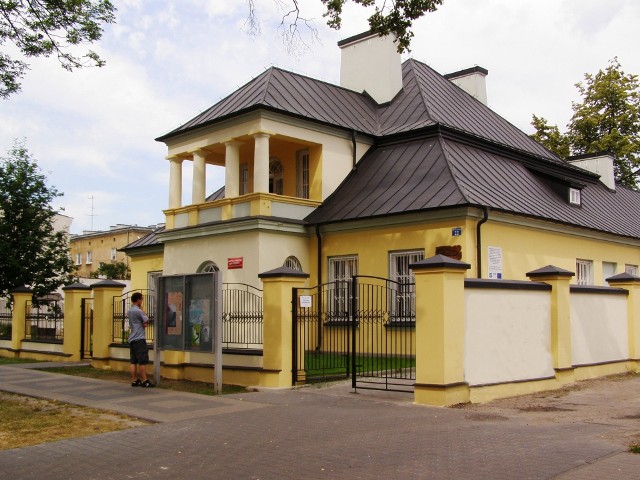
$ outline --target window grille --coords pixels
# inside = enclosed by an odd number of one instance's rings
[[[329,259],[329,281],[332,285],[329,287],[332,289],[329,293],[330,297],[329,302],[329,315],[332,320],[348,320],[351,310],[351,303],[349,295],[351,278],[357,275],[358,269],[358,256],[345,256],[343,257],[335,257]]]
[[[399,283],[392,283],[392,316],[395,321],[415,321],[415,281],[413,273],[409,266],[424,259],[424,252],[420,250],[415,251],[395,252],[389,253],[389,267],[390,279]]]
[[[302,268],[300,261],[294,256],[290,256],[285,259],[283,266],[286,267],[299,271],[303,271]]]
[[[639,269],[638,265],[625,264],[625,273],[636,276],[639,276]]]
[[[110,258],[112,261],[117,259],[117,250],[116,248],[112,248],[111,251],[111,256]]]
[[[577,285],[593,285],[593,260],[576,259],[576,265]]]
[[[576,205],[580,205],[581,203],[581,191],[578,189],[574,188],[570,188],[570,203]]]
[[[81,265],[82,263],[82,254],[80,253],[76,253],[76,265]]]
[[[197,273],[211,273],[220,271],[219,267],[213,262],[212,261],[208,261],[204,263],[198,268]]]

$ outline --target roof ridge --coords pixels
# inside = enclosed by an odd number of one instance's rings
[[[443,153],[445,157],[445,163],[454,182],[456,186],[467,203],[472,203],[469,198],[469,195],[466,189],[462,186],[458,180],[456,168],[451,165],[449,147],[445,139],[439,133],[438,138],[438,142],[440,143]]]
[[[423,86],[421,82],[418,81],[416,71],[414,65],[415,62],[422,63],[412,58],[410,58],[405,62],[409,64],[409,67],[414,76],[421,100],[424,106],[429,120],[437,124],[442,124],[441,120],[434,118],[432,110],[423,90]],[[423,63],[426,67],[427,65]]]

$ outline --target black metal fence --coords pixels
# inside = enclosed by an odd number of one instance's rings
[[[222,347],[229,349],[261,349],[263,345],[263,314],[262,291],[250,285],[238,283],[223,283],[222,288]]]
[[[92,357],[93,348],[93,298],[83,298],[81,301],[81,359],[87,359]]]
[[[113,297],[113,329],[112,342],[118,344],[127,344],[130,330],[127,313],[131,307],[131,295],[136,292],[143,293],[143,303],[142,308],[149,319],[149,321],[145,329],[146,340],[148,344],[152,344],[154,337],[154,323],[156,307],[156,299],[154,290],[133,290]]]
[[[293,289],[293,383],[299,383],[346,378],[351,378],[353,387],[391,390],[412,391],[415,380],[415,290],[413,284],[396,282],[392,280],[366,276],[356,276],[350,281],[338,281],[311,288]]]
[[[11,340],[12,336],[12,321],[13,315],[11,307],[7,306],[3,300],[0,306],[0,339],[5,340]]]
[[[64,308],[62,300],[39,300],[38,302],[26,301],[25,330],[25,339],[45,343],[62,343],[64,331]]]

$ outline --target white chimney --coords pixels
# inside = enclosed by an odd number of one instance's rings
[[[611,190],[615,190],[614,159],[611,153],[607,152],[602,152],[594,154],[588,154],[566,158],[568,162],[573,165],[584,169],[600,176],[600,181]]]
[[[391,35],[380,37],[377,33],[367,32],[339,41],[338,45],[341,49],[341,63],[340,86],[359,92],[365,92],[379,104],[390,102],[402,88],[401,58]]]
[[[478,66],[470,68],[444,75],[444,77],[461,88],[487,106],[487,100],[486,83],[485,78],[488,74],[488,70]]]

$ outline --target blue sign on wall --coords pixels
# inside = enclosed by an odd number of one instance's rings
[[[462,228],[461,227],[457,227],[452,229],[452,236],[461,236],[462,232]]]

